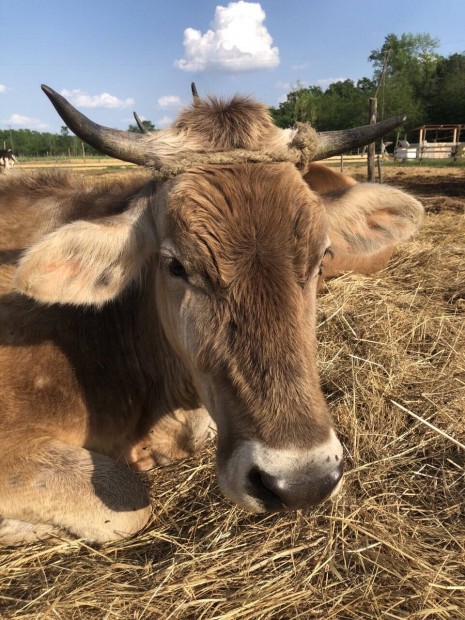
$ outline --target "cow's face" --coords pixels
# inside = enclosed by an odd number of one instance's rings
[[[335,434],[319,384],[315,352],[315,319],[316,291],[321,262],[330,245],[324,207],[290,164],[242,165],[196,169],[165,185],[155,200],[155,216],[159,250],[157,293],[158,310],[167,338],[188,369],[199,394],[218,426],[218,450],[217,459],[220,484],[225,494],[250,510],[293,508],[315,505],[334,490],[342,476],[342,448]]]
[[[182,112],[171,128],[145,135],[117,131],[96,125],[72,107],[61,95],[43,86],[63,120],[80,138],[106,154],[158,170],[162,177],[178,175],[174,181],[148,185],[122,209],[98,220],[74,221],[47,235],[24,254],[15,277],[16,288],[41,302],[101,305],[120,296],[134,282],[148,286],[156,301],[154,322],[161,321],[165,337],[184,365],[199,393],[218,425],[218,470],[223,491],[238,503],[252,510],[313,506],[337,487],[342,473],[342,453],[319,386],[315,353],[315,317],[316,291],[320,266],[330,244],[335,254],[372,255],[409,238],[417,229],[422,217],[421,204],[398,190],[377,186],[340,188],[321,197],[311,192],[293,166],[282,161],[294,162],[302,171],[311,160],[319,160],[369,143],[396,127],[404,118],[398,117],[373,126],[320,134],[302,123],[294,130],[280,130],[274,126],[267,108],[247,98],[234,98],[229,102],[195,97],[193,105]],[[152,282],[141,276],[149,262],[155,261],[157,275]]]
[[[161,321],[165,336],[218,425],[218,467],[221,486],[227,495],[250,510],[274,509],[314,505],[336,488],[342,473],[342,452],[320,391],[315,359],[315,318],[316,290],[320,265],[330,244],[336,256],[370,256],[409,238],[422,220],[422,207],[415,199],[393,188],[372,184],[355,185],[319,196],[313,193],[290,164],[238,164],[229,166],[197,168],[161,185],[147,185],[121,209],[100,219],[74,221],[51,232],[26,251],[16,272],[16,288],[41,302],[101,305],[122,295],[130,285],[149,287],[143,298],[156,299],[152,312],[154,323]],[[157,275],[149,276],[154,270],[145,268],[151,262]]]

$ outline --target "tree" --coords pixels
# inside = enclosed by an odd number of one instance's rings
[[[152,121],[148,120],[144,120],[143,119],[142,124],[148,132],[156,131],[156,128]],[[140,133],[140,130],[137,124],[130,124],[127,131],[135,133]]]
[[[406,33],[399,37],[394,34],[387,35],[383,45],[380,49],[372,51],[369,58],[374,67],[374,77],[379,86],[379,96],[383,98],[386,103],[386,110],[391,108],[395,98],[403,104],[402,111],[407,113],[409,117],[409,124],[421,124],[427,122],[428,116],[429,99],[433,90],[437,65],[440,58],[435,51],[440,42],[427,33],[416,34]]]
[[[317,125],[317,129],[322,130],[335,130],[343,128],[349,128],[366,124],[367,120],[367,105],[368,97],[367,92],[357,87],[352,80],[346,80],[331,84],[324,93],[322,105],[320,111]]]
[[[431,95],[429,113],[431,123],[465,123],[465,53],[461,54],[454,54],[447,58],[443,58],[439,59],[433,88]]]
[[[386,75],[391,76],[397,74],[401,74],[411,78],[415,83],[423,78],[425,74],[431,74],[434,67],[437,62],[438,56],[435,52],[439,44],[439,40],[426,33],[417,34],[407,33],[398,37],[394,34],[390,34],[386,36],[383,46],[378,50],[372,50],[368,60],[373,63],[375,70],[375,77],[379,78],[384,69],[386,70]]]
[[[297,122],[307,122],[315,126],[318,118],[323,92],[320,87],[315,86],[303,87],[299,81],[293,89],[288,95],[285,102],[281,102],[278,109],[272,108],[271,113],[276,124],[280,127],[284,128],[292,126]]]

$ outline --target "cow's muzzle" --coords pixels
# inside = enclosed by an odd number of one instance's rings
[[[219,468],[220,485],[225,495],[248,510],[255,512],[271,512],[315,507],[328,497],[335,494],[339,490],[343,473],[343,463],[342,446],[332,430],[329,439],[323,444],[309,450],[295,449],[280,449],[267,447],[260,442],[245,441],[238,445],[224,466]]]
[[[285,510],[291,510],[316,506],[336,491],[343,475],[343,461],[339,460],[326,470],[322,472],[317,469],[296,481],[273,475],[254,467],[249,473],[247,489],[252,496],[257,498],[263,505],[264,509],[269,512]]]

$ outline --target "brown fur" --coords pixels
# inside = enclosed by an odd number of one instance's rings
[[[326,228],[323,208],[300,180],[299,174],[290,166],[246,166],[195,170],[183,176],[172,191],[169,202],[170,232],[184,264],[189,265],[189,271],[203,276],[199,285],[211,290],[218,301],[214,314],[204,318],[209,324],[198,350],[198,363],[206,373],[221,371],[231,399],[236,400],[237,423],[242,437],[258,437],[271,446],[294,445],[317,443],[327,432],[329,418],[321,394],[315,366],[313,329],[314,303],[307,298],[324,249]]]
[[[385,268],[393,252],[394,246],[390,246],[380,251],[364,255],[353,255],[342,252],[333,238],[333,250],[331,254],[326,256],[323,262],[323,270],[319,285],[325,279],[345,272],[352,271],[366,275],[370,275]],[[343,191],[357,184],[355,180],[322,164],[311,163],[308,168],[303,178],[312,190],[321,194],[332,194],[337,191]]]
[[[328,439],[332,425],[319,385],[315,359],[315,312],[318,271],[329,236],[336,253],[373,254],[409,237],[417,226],[422,212],[418,202],[391,188],[353,186],[320,196],[311,190],[290,163],[198,167],[167,184],[157,184],[141,174],[118,184],[52,174],[8,179],[0,183],[0,216],[3,235],[2,264],[0,274],[0,366],[3,374],[0,395],[0,513],[7,520],[5,541],[18,542],[23,526],[25,539],[62,529],[100,542],[126,536],[143,526],[150,514],[146,490],[126,464],[139,471],[191,453],[208,434],[208,417],[201,404],[206,404],[218,425],[218,459],[220,475],[237,444],[254,440],[276,449],[307,451]],[[173,256],[184,265],[188,280],[170,275],[168,267]],[[31,524],[38,524],[38,531],[31,534]]]
[[[235,97],[226,103],[214,97],[209,97],[204,100],[199,100],[190,107],[182,111],[173,126],[174,131],[184,134],[187,139],[197,143],[201,142],[206,150],[229,151],[236,149],[256,150],[263,147],[264,143],[270,134],[276,133],[276,127],[273,122],[266,106],[253,100],[249,97]]]
[[[179,116],[171,128],[158,132],[153,132],[143,137],[148,155],[146,165],[153,168],[153,174],[158,178],[165,179],[179,174],[197,165],[219,165],[252,162],[256,163],[291,162],[301,168],[305,168],[318,149],[319,142],[318,133],[307,124],[295,130],[281,130],[274,125],[269,110],[263,105],[248,97],[237,97],[227,101],[223,101],[214,97],[195,101],[193,105],[181,111]]]
[[[320,193],[334,192],[334,191],[350,187],[356,184],[355,180],[325,165],[313,162],[308,167],[306,172],[303,176],[304,179],[313,191]]]

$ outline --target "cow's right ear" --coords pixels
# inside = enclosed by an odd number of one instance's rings
[[[137,280],[150,255],[154,252],[156,245],[156,236],[153,222],[148,210],[142,208],[100,220],[96,222],[79,220],[64,226],[42,238],[39,242],[27,250],[19,263],[14,280],[15,287],[21,292],[41,302],[52,303],[100,306],[116,297],[132,282]]]

